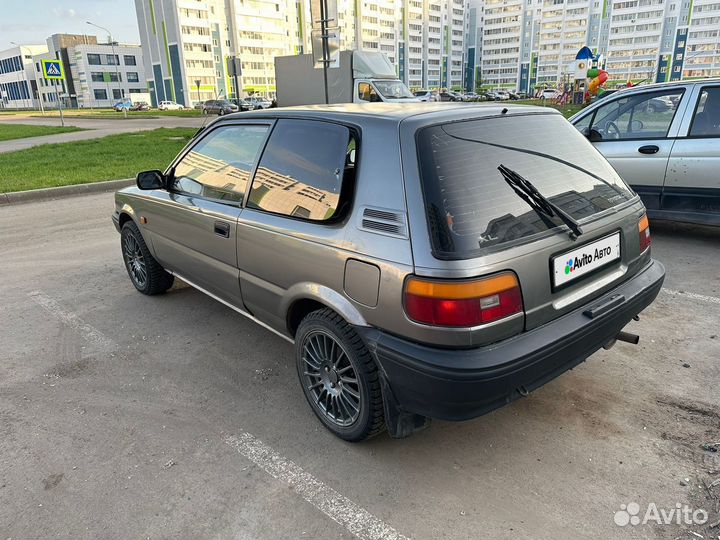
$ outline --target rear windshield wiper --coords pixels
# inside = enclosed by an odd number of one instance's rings
[[[515,192],[519,196],[524,200],[532,207],[550,217],[557,217],[566,225],[570,228],[570,236],[576,238],[583,234],[583,230],[577,221],[567,213],[543,195],[540,192],[531,182],[512,170],[501,164],[497,167],[505,180]]]

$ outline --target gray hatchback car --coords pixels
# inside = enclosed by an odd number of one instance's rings
[[[650,257],[650,234],[643,204],[592,145],[559,114],[546,108],[496,105],[462,106],[423,103],[322,106],[265,110],[227,116],[202,129],[166,170],[139,173],[136,186],[118,191],[113,219],[121,237],[122,257],[133,285],[144,294],[164,293],[175,276],[293,343],[298,377],[306,399],[321,422],[336,435],[350,441],[363,440],[387,428],[393,437],[403,437],[427,425],[430,418],[461,420],[476,417],[526,394],[581,362],[601,347],[636,337],[621,330],[659,294],[665,268]]]

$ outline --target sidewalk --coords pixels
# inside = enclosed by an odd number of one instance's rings
[[[11,140],[0,142],[0,153],[10,152],[29,148],[45,144],[70,142],[94,139],[116,134],[134,132],[157,129],[163,127],[172,128],[179,127],[200,128],[206,118],[200,117],[185,118],[181,117],[165,117],[150,119],[132,119],[128,120],[120,119],[92,119],[74,118],[66,119],[65,125],[83,128],[89,131],[81,131]],[[56,117],[37,118],[21,115],[15,116],[0,116],[0,123],[13,124],[46,125],[60,125],[60,120]]]

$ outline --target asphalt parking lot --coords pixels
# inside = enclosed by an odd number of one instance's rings
[[[111,223],[111,193],[0,207],[0,538],[354,538],[697,538],[689,531],[716,538],[720,487],[720,455],[700,447],[720,440],[720,231],[653,224],[653,254],[667,266],[666,286],[654,304],[628,329],[642,335],[638,347],[620,342],[527,397],[489,415],[464,423],[434,422],[430,428],[402,441],[383,435],[363,444],[344,443],[322,428],[310,410],[296,380],[291,345],[215,301],[181,284],[160,297],[144,297],[134,290],[121,263],[118,236]],[[615,524],[615,514],[631,502],[667,509],[686,504],[709,513],[707,524]]]

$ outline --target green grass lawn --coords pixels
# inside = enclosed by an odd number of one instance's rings
[[[0,141],[56,134],[83,130],[82,128],[72,127],[46,126],[19,124],[0,124]]]
[[[134,177],[139,171],[153,169],[164,169],[195,133],[196,129],[180,128],[161,128],[156,130],[107,136],[102,138],[68,143],[42,145],[24,150],[0,154],[0,193],[94,182]]]

